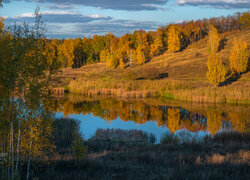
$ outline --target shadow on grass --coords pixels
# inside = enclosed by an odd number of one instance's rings
[[[223,50],[228,40],[229,39],[224,38],[220,40],[218,50],[219,51]]]
[[[220,86],[224,86],[229,85],[241,78],[241,74],[233,74],[231,75],[223,82],[218,85]]]

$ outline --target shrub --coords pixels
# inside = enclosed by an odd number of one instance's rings
[[[84,141],[81,135],[82,134],[76,133],[75,134],[74,139],[72,145],[72,150],[74,158],[77,161],[75,162],[80,162],[84,160],[86,154],[88,149],[88,147],[84,145]]]
[[[175,137],[175,135],[170,133],[171,132],[168,132],[166,133],[162,136],[160,141],[162,145],[163,144],[177,144],[178,143],[178,139],[176,135]]]

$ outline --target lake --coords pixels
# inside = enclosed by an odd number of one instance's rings
[[[199,141],[203,139],[207,135],[215,135],[216,133],[233,131],[242,132],[249,132],[249,125],[250,121],[249,112],[249,107],[242,105],[216,104],[208,104],[192,103],[161,99],[120,99],[103,96],[88,97],[81,95],[73,94],[69,94],[64,97],[59,99],[53,99],[51,102],[51,108],[56,113],[56,117],[67,117],[76,119],[80,121],[80,130],[84,137],[84,139],[88,139],[95,135],[95,132],[99,129],[115,129],[130,130],[135,129],[154,134],[156,137],[156,143],[159,143],[163,134],[169,132],[178,136],[189,136],[185,138],[195,139]]]

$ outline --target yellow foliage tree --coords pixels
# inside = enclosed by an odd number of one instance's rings
[[[215,84],[217,85],[225,80],[226,71],[225,67],[222,63],[221,59],[218,54],[214,53],[215,54],[209,54],[207,64],[208,71],[207,72],[207,78],[211,84]]]
[[[171,26],[170,26],[168,34],[168,52],[176,52],[180,50],[180,41],[178,29],[173,25]]]
[[[119,59],[116,57],[116,53],[108,52],[107,51],[106,60],[106,68],[112,68],[112,69],[117,67],[119,63]]]
[[[208,53],[207,69],[208,68],[207,74],[207,78],[211,84],[215,84],[217,85],[225,80],[226,71],[225,67],[222,63],[220,56],[216,53],[218,50],[220,40],[218,32],[216,28],[212,25],[210,25],[209,30],[209,34]]]
[[[25,129],[23,133],[24,133],[21,139],[20,144],[20,152],[27,157],[28,161],[27,172],[27,178],[28,180],[31,160],[32,158],[41,157],[46,157],[47,153],[48,153],[52,152],[55,148],[55,147],[50,140],[52,136],[52,132],[51,119],[49,120],[43,120],[39,118],[32,118],[28,119],[25,125]]]
[[[136,50],[136,54],[137,64],[140,65],[144,64],[146,59],[145,60],[145,56],[141,46],[138,46]]]
[[[102,50],[100,54],[100,60],[101,62],[105,62],[106,60],[106,58],[108,54],[108,50],[106,49],[104,50]]]
[[[0,18],[0,38],[2,36],[4,29],[4,20],[1,16]]]
[[[47,59],[48,64],[51,65],[57,62],[57,49],[56,44],[52,43],[51,43],[47,41],[46,43],[44,54]]]
[[[164,50],[163,37],[163,33],[160,28],[158,28],[155,37],[154,35],[154,40],[152,41],[154,41],[150,46],[150,55],[151,57],[160,55],[163,51]],[[145,52],[147,52],[148,51],[145,45],[148,45],[144,43],[146,42],[144,42],[143,46],[145,46]]]
[[[167,125],[169,130],[172,134],[177,130],[180,128],[180,109],[170,108],[168,110],[168,114]]]
[[[238,41],[235,40],[233,47],[231,50],[231,56],[229,58],[231,71],[235,73],[242,73],[247,71],[249,55],[247,44],[245,41],[238,40]]]
[[[210,25],[209,28],[209,33],[208,37],[209,35],[208,51],[209,54],[213,54],[217,52],[220,44],[220,39],[217,29],[212,25]]]
[[[72,67],[72,66],[74,62],[73,59],[74,61],[74,40],[72,39],[68,39],[70,40],[65,40],[61,47],[61,51],[65,57],[67,59],[63,59],[66,61],[64,62],[61,63],[65,66],[63,67]]]

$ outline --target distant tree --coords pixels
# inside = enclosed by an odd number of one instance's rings
[[[84,62],[84,59],[86,59],[85,56],[83,49],[83,44],[81,38],[77,38],[76,40],[75,38],[74,45],[74,63],[73,67],[76,68],[78,68],[82,66]]]
[[[250,28],[250,11],[243,13],[242,16],[241,15],[239,22],[240,20],[240,25],[242,29],[245,29]]]
[[[229,58],[231,71],[234,73],[242,73],[247,71],[248,64],[249,58],[249,54],[247,44],[245,41],[237,40],[236,39],[233,45],[233,48],[231,48],[231,56]]]
[[[55,41],[49,42],[50,41],[46,41],[45,49],[43,53],[45,54],[43,55],[47,58],[47,62],[50,68],[50,71],[57,70],[61,65],[58,60],[58,54],[57,45]]]
[[[1,37],[4,31],[4,18],[0,17],[0,37]]]
[[[163,33],[159,27],[153,37],[153,42],[150,46],[150,53],[151,57],[156,56],[157,56],[163,53],[164,47],[163,37]]]
[[[217,30],[214,26],[210,24],[209,29],[209,39],[208,50],[209,54],[213,54],[217,52],[220,44],[220,38]]]
[[[94,50],[94,53],[95,61],[99,61],[100,59],[100,52],[106,48],[105,45],[105,38],[102,36],[94,35],[92,41],[92,46]]]
[[[181,47],[180,46],[180,41],[178,29],[177,30],[176,26],[172,25],[169,27],[168,38],[168,52],[175,52],[179,51]]]
[[[83,43],[83,51],[85,56],[86,62],[84,63],[89,64],[91,64],[95,62],[98,62],[99,61],[98,57],[96,60],[95,57],[95,51],[93,47],[92,39],[90,38],[88,38],[84,37],[82,41]]]
[[[119,66],[122,70],[123,69],[125,68],[125,64],[123,58],[119,58]]]
[[[129,52],[129,58],[130,68],[135,61],[136,63],[136,51],[135,50],[131,48]]]
[[[136,50],[136,54],[137,64],[140,65],[144,64],[146,59],[145,60],[145,56],[141,46],[138,46]]]
[[[60,57],[61,55],[60,60],[63,62],[61,62],[64,68],[65,67],[72,67],[74,63],[74,40],[72,39],[67,39],[69,40],[64,40],[63,44],[60,47],[59,45],[60,53]]]
[[[105,49],[107,50],[102,50],[100,54],[100,60],[101,62],[105,62],[109,52],[109,50]]]

